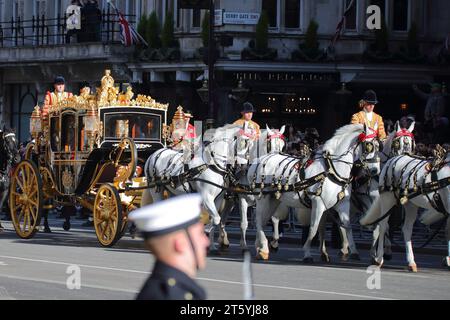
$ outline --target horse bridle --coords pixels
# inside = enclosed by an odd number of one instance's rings
[[[272,153],[271,142],[273,139],[277,139],[278,147],[280,147],[280,140],[285,141],[285,136],[279,132],[276,132],[272,134],[267,136],[267,153]],[[282,151],[281,149],[280,152]]]
[[[19,154],[14,154],[14,150],[11,150],[10,146],[7,143],[7,138],[11,137],[15,137],[15,133],[11,132],[11,133],[4,134],[6,133],[2,132],[2,146],[7,155],[7,165],[12,165],[14,161],[14,158]]]
[[[408,137],[412,139],[412,146],[411,150],[413,154],[415,150],[415,141],[414,134],[410,132],[406,129],[401,129],[400,131],[396,133],[391,146],[391,151],[390,156],[396,155],[393,153],[396,152],[400,150],[400,146],[401,140],[400,142],[401,138],[405,144],[409,145]]]

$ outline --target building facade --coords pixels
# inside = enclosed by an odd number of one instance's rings
[[[449,83],[450,77],[445,41],[450,33],[450,3],[445,0],[329,0],[215,0],[216,35],[218,54],[215,70],[215,118],[218,125],[230,122],[239,116],[239,102],[244,99],[253,102],[258,111],[254,118],[262,125],[280,126],[284,124],[292,124],[298,128],[317,127],[324,138],[330,136],[336,127],[349,122],[351,114],[357,111],[357,102],[365,90],[372,88],[378,92],[380,103],[376,110],[386,118],[398,119],[404,113],[416,113],[419,119],[423,113],[424,103],[412,94],[411,84],[419,84],[425,91],[429,82]],[[60,73],[67,78],[70,90],[77,91],[79,81],[99,79],[105,68],[111,68],[119,83],[134,83],[138,91],[151,95],[162,102],[170,103],[172,114],[180,104],[194,112],[196,119],[206,119],[207,108],[197,91],[208,77],[203,57],[202,25],[206,10],[180,8],[178,0],[115,0],[117,6],[135,26],[141,17],[156,12],[162,27],[168,13],[173,13],[175,37],[179,40],[179,56],[175,59],[153,58],[141,51],[120,45],[118,23],[108,16],[102,23],[102,33],[100,41],[65,44],[63,27],[55,23],[45,27],[45,41],[36,37],[37,30],[30,28],[8,28],[13,20],[30,21],[35,17],[44,15],[48,19],[62,18],[70,0],[0,0],[0,20],[3,26],[0,42],[0,92],[3,120],[20,131],[22,141],[27,138],[28,116],[35,104],[40,103],[54,76]],[[367,9],[371,4],[379,7],[387,28],[387,49],[380,53],[374,44],[384,38],[367,27]],[[255,50],[256,24],[262,12],[266,12],[269,25],[268,34],[268,50]],[[318,47],[311,51],[303,45],[312,21],[316,21]],[[345,10],[351,4],[341,36],[332,46],[332,40]],[[97,3],[102,13],[108,15],[108,3],[102,0]],[[411,36],[411,29],[417,29],[416,37]],[[240,80],[243,88],[237,88]],[[417,48],[413,55],[411,47]]]

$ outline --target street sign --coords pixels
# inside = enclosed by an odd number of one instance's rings
[[[178,7],[181,9],[209,9],[210,7],[210,1],[208,0],[178,0]]]
[[[255,25],[257,24],[260,17],[260,13],[255,13],[233,12],[224,12],[223,15],[223,23],[225,24],[229,24],[250,25]]]

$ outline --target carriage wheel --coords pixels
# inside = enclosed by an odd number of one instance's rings
[[[42,186],[42,182],[38,169],[34,163],[28,160],[21,161],[14,171],[11,179],[9,201],[10,199],[10,208],[11,216],[17,235],[24,239],[31,239],[38,230],[37,228],[40,224],[43,203]]]
[[[119,194],[116,188],[111,184],[103,184],[100,188],[95,199],[94,210],[93,214],[94,218],[94,224],[97,238],[101,245],[107,247],[111,247],[121,238],[123,219],[122,206]]]

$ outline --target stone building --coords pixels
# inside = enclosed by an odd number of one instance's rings
[[[224,124],[239,116],[239,104],[230,95],[253,102],[258,111],[256,121],[278,127],[284,124],[292,124],[298,128],[317,127],[324,138],[330,136],[337,126],[347,123],[351,114],[357,110],[357,101],[365,90],[371,88],[377,91],[381,103],[376,110],[387,118],[396,119],[407,113],[423,114],[424,103],[413,94],[411,85],[417,83],[426,91],[428,82],[448,83],[450,79],[449,52],[445,46],[450,30],[450,3],[445,0],[355,0],[347,15],[341,38],[331,45],[337,27],[350,0],[215,0],[216,33],[218,58],[215,68],[216,87],[215,94],[216,124]],[[170,102],[172,114],[180,104],[194,111],[196,119],[205,119],[207,108],[197,91],[208,76],[202,54],[202,25],[206,10],[178,8],[180,0],[116,0],[117,7],[136,25],[140,17],[155,11],[162,26],[168,13],[173,13],[175,35],[179,42],[179,54],[175,58],[162,55],[156,56],[120,44],[118,22],[102,21],[101,41],[65,44],[64,38],[65,30],[56,23],[46,25],[43,38],[36,28],[11,28],[11,21],[20,20],[24,26],[38,16],[53,19],[61,18],[70,2],[65,0],[0,0],[0,18],[2,29],[0,40],[0,101],[2,105],[2,118],[19,131],[21,140],[27,139],[28,115],[36,103],[40,103],[54,76],[59,73],[66,77],[70,89],[76,92],[81,81],[99,79],[104,68],[111,68],[119,83],[133,83],[138,91],[151,95],[162,102]],[[383,38],[367,28],[367,7],[377,5],[381,10],[388,33],[386,50],[376,50],[375,41]],[[268,15],[268,49],[261,51],[255,50],[256,24],[263,10]],[[309,48],[303,45],[312,21],[318,24],[317,34],[318,48]],[[98,0],[100,10],[108,17],[108,3]],[[411,30],[417,28],[416,41],[412,41]],[[239,79],[243,87],[238,89]]]

